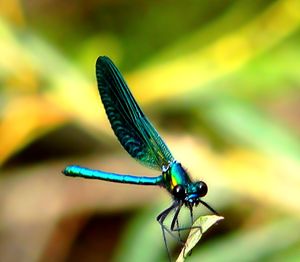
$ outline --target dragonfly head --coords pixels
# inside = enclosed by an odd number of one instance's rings
[[[190,202],[196,201],[198,199],[203,197],[207,194],[208,190],[207,184],[206,183],[202,181],[200,181],[193,183],[189,184],[188,189],[187,196],[187,200]]]
[[[163,177],[165,185],[167,189],[172,195],[174,199],[177,203],[181,203],[191,208],[198,205],[200,203],[202,204],[215,214],[218,214],[214,209],[201,199],[203,197],[208,193],[208,187],[206,183],[202,181],[192,182],[188,175],[186,171],[179,162],[175,161],[168,166],[163,169]]]
[[[192,182],[188,175],[186,170],[182,166],[179,162],[175,161],[168,166],[163,170],[163,174],[164,178],[167,188],[176,200],[182,201],[189,205],[196,205],[200,202],[200,198],[204,197],[208,193],[208,188],[205,182],[201,181],[196,182]]]
[[[183,185],[179,184],[175,186],[173,190],[173,194],[176,199],[181,200],[190,205],[198,204],[199,203],[199,199],[203,197],[207,194],[208,190],[206,183],[202,181],[197,181],[199,182],[192,183],[186,184],[188,185]]]

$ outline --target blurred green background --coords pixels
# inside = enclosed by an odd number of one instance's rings
[[[206,200],[226,219],[212,228],[197,245],[188,261],[300,261],[300,140],[300,0],[277,1],[250,0],[200,1],[193,0],[183,1],[95,1],[23,1],[0,1],[0,238],[0,261],[166,261],[167,257],[156,215],[170,204],[171,199],[163,189],[152,187],[143,187],[64,177],[60,171],[68,164],[77,164],[108,171],[141,175],[159,175],[155,172],[139,165],[124,152],[111,130],[98,95],[95,77],[95,61],[99,55],[106,55],[113,59],[124,75],[136,99],[164,138],[175,157],[183,163],[194,179],[202,179],[210,186]],[[174,259],[178,252],[175,241],[169,240],[174,250]],[[200,206],[198,214],[209,214],[208,210]]]

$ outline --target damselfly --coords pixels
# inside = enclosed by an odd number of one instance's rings
[[[122,183],[144,185],[155,185],[163,187],[170,193],[173,199],[172,205],[166,209],[157,216],[157,220],[162,228],[163,237],[168,253],[170,260],[170,254],[167,245],[165,232],[177,232],[190,228],[178,228],[178,216],[182,206],[186,206],[189,210],[193,223],[193,207],[201,203],[211,211],[216,214],[218,213],[205,202],[201,199],[207,194],[208,188],[205,182],[202,181],[192,182],[186,170],[182,167],[181,163],[175,160],[168,148],[156,130],[141,110],[131,93],[126,83],[118,69],[108,57],[100,56],[96,63],[96,73],[99,92],[109,120],[112,128],[119,141],[124,148],[130,155],[141,163],[147,166],[161,171],[161,175],[154,177],[146,177],[136,176],[106,172],[73,165],[66,167],[63,173],[68,176],[79,177]],[[169,228],[163,223],[172,210],[174,214]]]

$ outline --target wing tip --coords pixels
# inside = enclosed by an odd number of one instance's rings
[[[107,56],[100,56],[97,58],[96,65],[96,76],[99,77],[100,77],[108,71],[112,70],[111,69],[111,68],[115,68],[115,66],[111,59]]]
[[[112,63],[112,60],[107,56],[100,56],[97,58],[96,65],[97,66],[107,64]]]

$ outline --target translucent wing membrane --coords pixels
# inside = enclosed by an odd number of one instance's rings
[[[99,57],[96,64],[96,73],[100,95],[112,128],[119,141],[128,153],[143,164],[156,169],[161,170],[163,165],[167,165],[174,160],[172,155],[167,147],[155,129],[146,117],[136,102],[120,72],[108,57]]]

